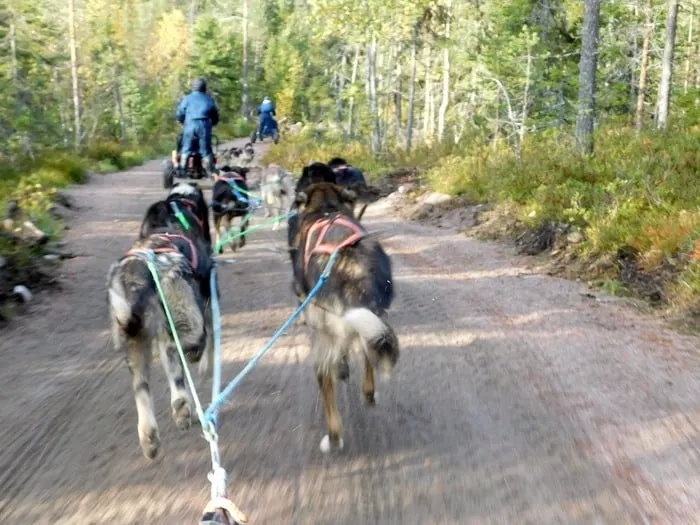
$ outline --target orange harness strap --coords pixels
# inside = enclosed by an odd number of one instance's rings
[[[157,248],[149,250],[139,249],[131,249],[125,253],[124,257],[134,256],[145,251],[152,251],[156,253],[176,253],[180,252],[177,249],[169,247],[164,247],[162,248]]]
[[[190,246],[192,255],[190,262],[193,270],[196,271],[197,267],[197,253],[193,242],[186,236],[178,234],[158,234],[157,237],[170,241],[174,238],[179,238],[187,241]],[[158,253],[181,253],[176,247],[164,247],[152,249],[153,252]],[[125,255],[125,257],[132,256],[144,251],[143,249],[130,249]]]
[[[311,257],[316,254],[323,254],[330,255],[335,251],[357,243],[367,235],[364,229],[358,224],[349,220],[341,215],[335,215],[334,217],[318,219],[308,230],[305,248],[305,269],[307,268]],[[324,240],[330,228],[335,225],[340,225],[345,227],[350,230],[351,234],[339,243],[329,243]],[[311,246],[313,234],[319,230],[315,245]]]

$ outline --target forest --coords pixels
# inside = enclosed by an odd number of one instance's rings
[[[265,160],[296,170],[311,159],[327,159],[340,153],[375,181],[401,170],[414,170],[424,187],[454,196],[462,203],[489,203],[491,212],[529,231],[542,232],[562,224],[577,234],[565,248],[567,266],[614,293],[634,293],[665,309],[696,321],[700,315],[700,153],[700,0],[373,0],[187,0],[7,0],[0,7],[0,167],[1,213],[13,197],[34,214],[37,222],[58,236],[61,228],[47,215],[56,188],[84,181],[88,170],[106,173],[135,165],[171,150],[178,130],[174,109],[195,76],[205,76],[223,117],[216,133],[222,139],[247,136],[256,124],[255,110],[265,94],[275,101],[282,132],[280,144],[270,149]],[[0,241],[0,254],[10,257],[19,249]]]

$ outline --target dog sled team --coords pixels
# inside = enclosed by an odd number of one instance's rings
[[[151,368],[154,355],[159,355],[168,380],[172,418],[179,429],[189,429],[194,417],[191,398],[185,383],[183,367],[166,316],[167,307],[189,364],[198,364],[200,376],[211,373],[213,356],[213,322],[210,299],[220,291],[210,289],[216,249],[221,244],[236,217],[242,218],[238,242],[229,243],[232,250],[245,245],[245,232],[251,206],[248,190],[248,167],[224,167],[216,174],[210,203],[196,182],[177,182],[163,198],[148,207],[133,245],[108,269],[107,296],[113,346],[125,355],[137,410],[137,431],[143,455],[152,460],[159,453],[160,435],[152,398]],[[336,402],[336,383],[348,379],[351,348],[361,347],[364,366],[362,392],[367,404],[375,404],[375,373],[389,374],[399,358],[398,339],[386,316],[394,296],[391,261],[379,242],[365,230],[355,209],[366,185],[362,173],[338,157],[327,164],[317,162],[305,167],[298,181],[277,165],[265,171],[260,184],[266,216],[287,214],[287,239],[291,266],[292,288],[300,304],[317,284],[333,250],[340,249],[327,281],[301,315],[308,329],[316,376],[325,406],[327,430],[319,446],[324,453],[343,448],[343,426]],[[149,269],[148,260],[154,261],[165,304],[161,302],[159,289]],[[214,241],[211,234],[210,207],[214,226]],[[220,274],[217,282],[228,278]]]

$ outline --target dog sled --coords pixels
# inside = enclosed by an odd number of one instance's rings
[[[279,126],[275,118],[271,118],[262,126],[262,130],[257,130],[253,131],[250,137],[250,141],[254,144],[258,140],[263,142],[266,137],[270,137],[276,145],[279,141]]]
[[[199,180],[208,178],[199,149],[198,138],[193,138],[192,149],[186,162],[185,177],[179,177],[178,172],[178,168],[181,158],[181,135],[178,138],[176,149],[172,151],[171,158],[164,162],[163,176],[163,188],[168,189],[172,188],[176,178],[183,180]],[[216,135],[212,135],[212,144],[213,162],[212,171],[216,171],[218,156],[219,142]]]

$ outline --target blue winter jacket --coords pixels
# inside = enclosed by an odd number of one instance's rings
[[[271,103],[264,103],[260,105],[258,109],[258,113],[264,116],[267,116],[271,114],[274,115],[275,113],[275,108],[274,104],[270,102]]]
[[[204,92],[194,91],[183,98],[180,103],[177,110],[177,120],[183,124],[188,123],[194,120],[210,119],[212,126],[216,126],[219,121],[219,112],[215,102],[208,94]]]

